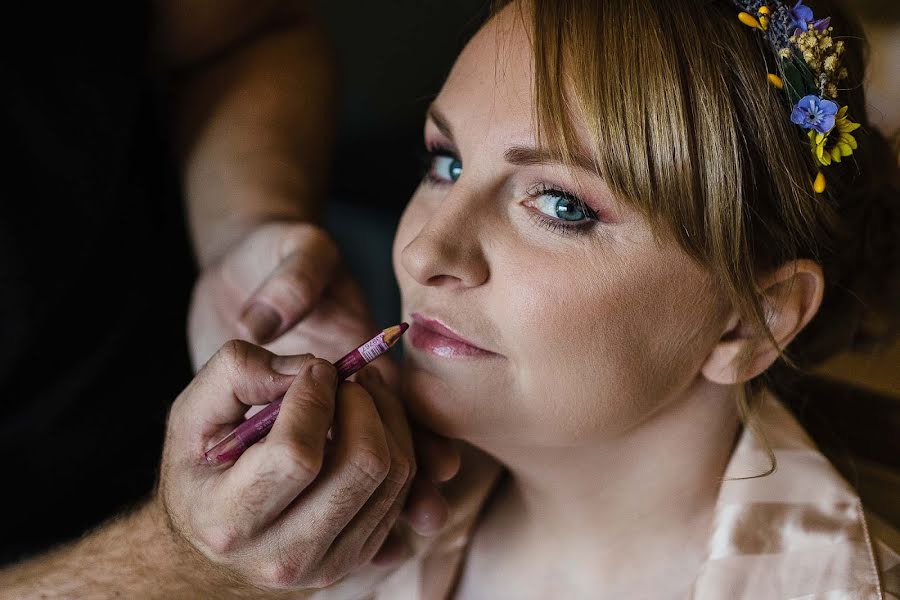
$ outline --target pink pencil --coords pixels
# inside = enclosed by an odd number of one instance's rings
[[[266,435],[272,427],[278,415],[283,397],[274,401],[238,426],[222,440],[205,452],[204,456],[209,464],[217,465],[235,460],[248,448]],[[409,326],[406,322],[386,329],[374,337],[335,362],[339,381],[347,378],[389,350],[399,339]]]

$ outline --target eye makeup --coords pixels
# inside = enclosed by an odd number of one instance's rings
[[[529,208],[531,220],[552,232],[569,235],[585,232],[596,226],[600,219],[593,209],[572,193],[541,183],[529,189],[528,193],[529,199],[522,203]],[[568,213],[581,216],[581,218],[569,219],[548,215],[536,206],[537,201],[545,197],[560,199],[558,201],[549,203],[555,210],[559,210],[560,206],[563,201],[569,205],[563,209]]]
[[[452,183],[456,179],[444,179],[437,175],[436,170],[436,165],[438,160],[445,159],[458,162],[460,166],[456,167],[457,173],[456,178],[461,174],[462,164],[456,152],[449,148],[437,145],[429,146],[422,152],[421,157],[422,179],[428,183],[435,185],[442,185]],[[448,165],[451,170],[452,175],[453,164]]]
[[[601,218],[596,212],[576,195],[558,187],[543,183],[539,183],[527,189],[528,200],[521,203],[529,209],[531,221],[554,233],[573,234],[585,231],[593,227]],[[462,172],[462,165],[454,152],[443,147],[433,147],[422,154],[423,183],[436,186],[452,185]],[[554,206],[559,210],[561,203],[566,203],[561,208],[567,215],[578,214],[582,218],[568,219],[549,215],[536,206],[537,201],[546,197],[559,199]],[[448,173],[443,176],[438,173],[446,169]]]

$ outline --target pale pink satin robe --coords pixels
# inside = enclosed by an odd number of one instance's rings
[[[695,600],[865,600],[900,599],[900,534],[877,517],[864,511],[859,497],[819,451],[787,409],[770,394],[762,404],[759,415],[763,431],[777,458],[777,472],[765,477],[723,482],[719,494],[707,560],[696,576],[690,597]],[[488,481],[453,501],[462,506],[445,536],[429,546],[422,545],[415,556],[383,583],[370,598],[378,600],[435,600],[449,597],[478,510],[491,489]],[[745,428],[726,468],[725,478],[750,476],[769,470],[768,456]]]

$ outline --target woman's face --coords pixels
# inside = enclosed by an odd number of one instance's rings
[[[549,160],[537,148],[533,117],[531,49],[518,11],[506,8],[467,45],[430,110],[425,127],[425,144],[432,154],[429,173],[411,199],[400,222],[393,249],[394,266],[402,294],[404,318],[413,324],[405,339],[404,385],[410,410],[417,419],[442,434],[471,441],[532,445],[577,445],[614,436],[641,422],[659,407],[684,395],[722,331],[727,306],[702,270],[672,241],[655,241],[647,222],[624,204],[616,202],[603,181],[588,169],[570,169]]]

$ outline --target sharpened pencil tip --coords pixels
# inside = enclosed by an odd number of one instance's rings
[[[398,325],[388,328],[384,330],[384,341],[388,346],[392,346],[402,335],[408,328],[408,324],[404,322]]]

